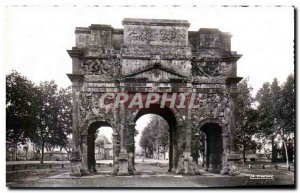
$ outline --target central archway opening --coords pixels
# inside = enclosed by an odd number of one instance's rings
[[[148,172],[153,172],[157,173],[162,172],[167,172],[169,168],[169,149],[170,139],[169,141],[170,135],[169,126],[166,120],[159,115],[151,114],[146,114],[139,118],[136,122],[136,126],[137,134],[135,137],[135,168],[137,173]]]
[[[206,170],[209,171],[216,173],[220,173],[220,172],[222,168],[222,160],[223,148],[222,135],[222,130],[221,126],[215,123],[205,123],[200,129],[205,135],[205,153],[204,157],[205,165]]]
[[[136,127],[135,127],[137,135],[135,135],[134,142],[135,140],[134,155],[134,168],[137,173],[141,173],[145,172],[160,173],[170,172],[173,168],[173,166],[176,166],[178,161],[177,142],[176,119],[172,110],[166,107],[161,109],[159,105],[153,104],[149,108],[145,109],[140,109],[135,118]]]
[[[89,172],[93,173],[98,171],[101,172],[112,172],[113,156],[113,140],[112,138],[113,130],[107,122],[97,121],[92,123],[89,127],[88,131],[87,146],[87,152],[88,168]]]

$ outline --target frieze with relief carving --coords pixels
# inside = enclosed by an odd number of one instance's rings
[[[195,104],[199,104],[199,108],[192,108],[192,125],[196,126],[199,122],[199,117],[201,121],[202,120],[209,118],[215,118],[219,120],[224,126],[225,128],[223,129],[227,130],[231,115],[230,114],[231,112],[229,106],[229,102],[228,95],[224,93],[199,93],[195,99]]]
[[[213,77],[222,76],[226,76],[226,73],[230,70],[229,65],[228,66],[225,62],[215,61],[191,61],[192,67],[192,75],[194,76]]]
[[[154,42],[169,43],[178,43],[185,42],[186,38],[185,29],[167,28],[156,28],[148,27],[144,28],[136,27],[128,27],[127,30],[128,35],[128,39],[131,41],[147,42],[156,41]]]
[[[90,58],[86,58],[82,60],[81,72],[82,74],[91,75],[98,75],[111,76],[109,77],[116,76],[120,76],[121,74],[121,65],[119,60],[117,59],[108,59]]]
[[[83,123],[88,120],[97,117],[101,118],[104,120],[109,120],[109,122],[113,122],[115,121],[114,110],[114,98],[109,96],[105,97],[105,101],[102,105],[100,102],[101,93],[84,92],[80,92],[80,119],[81,123]]]

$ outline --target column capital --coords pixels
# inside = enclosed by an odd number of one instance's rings
[[[84,76],[80,74],[67,74],[68,78],[69,78],[73,85],[74,86],[79,86],[79,84],[83,82],[84,78]]]
[[[230,85],[239,83],[243,78],[244,77],[230,77],[226,78],[226,84],[229,84]]]
[[[82,57],[83,53],[84,52],[80,49],[76,47],[72,47],[72,49],[71,50],[67,50],[68,53],[71,58],[73,58],[78,57],[78,58]]]

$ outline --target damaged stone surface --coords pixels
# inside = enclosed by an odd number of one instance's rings
[[[187,20],[123,19],[124,29],[115,29],[109,25],[92,25],[88,27],[77,27],[75,31],[76,37],[76,46],[67,51],[72,59],[72,73],[67,75],[72,82],[73,96],[73,132],[74,150],[79,152],[80,161],[74,161],[71,173],[76,173],[80,164],[80,175],[92,173],[95,164],[94,151],[94,134],[97,128],[104,126],[110,126],[113,130],[114,173],[120,175],[126,175],[134,173],[134,126],[138,118],[149,113],[160,115],[168,122],[170,129],[169,171],[185,174],[199,174],[198,165],[195,161],[197,156],[194,152],[199,152],[198,143],[206,144],[204,152],[206,169],[225,174],[237,174],[239,169],[235,167],[236,160],[229,158],[236,150],[234,142],[235,134],[235,99],[237,95],[236,87],[241,78],[237,76],[237,60],[242,56],[231,50],[231,35],[216,29],[201,29],[197,31],[187,31],[190,25]],[[166,107],[160,108],[156,105],[152,105],[149,109],[127,108],[122,104],[114,107],[114,97],[106,98],[102,107],[98,99],[106,93],[118,93],[125,92],[132,96],[136,93],[197,93],[196,101],[200,104],[198,109],[189,108],[179,109]],[[212,143],[216,138],[221,141],[217,146]],[[206,137],[200,139],[201,135]]]

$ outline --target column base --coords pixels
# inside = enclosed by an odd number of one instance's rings
[[[193,163],[193,159],[190,155],[190,153],[185,153],[185,155],[182,159],[182,164],[179,164],[177,169],[176,172],[177,174],[190,175],[200,175],[200,171],[197,164],[194,161]]]
[[[129,153],[128,164],[128,173],[131,175],[137,174],[136,173],[134,166],[134,157],[133,153]]]
[[[74,176],[79,177],[81,176],[81,166],[82,166],[81,162],[71,162],[70,165],[71,167],[70,176]]]
[[[117,175],[123,176],[125,175],[129,175],[128,168],[128,154],[124,151],[125,152],[120,152],[118,161],[118,165],[119,169],[118,170]]]
[[[117,157],[114,158],[113,169],[113,173],[111,174],[116,175],[117,175],[119,170],[119,158]]]
[[[238,166],[238,162],[240,159],[240,158],[239,154],[235,153],[231,153],[226,156],[226,162],[224,163],[221,171],[220,174],[224,175],[235,176],[240,174],[239,168]]]
[[[69,159],[70,161],[70,176],[75,176],[79,177],[83,175],[81,174],[82,166],[82,165],[79,152],[77,151],[73,151],[73,153],[72,151]]]
[[[81,175],[82,176],[86,176],[90,175],[90,173],[88,169],[83,168],[82,167],[80,171]]]

